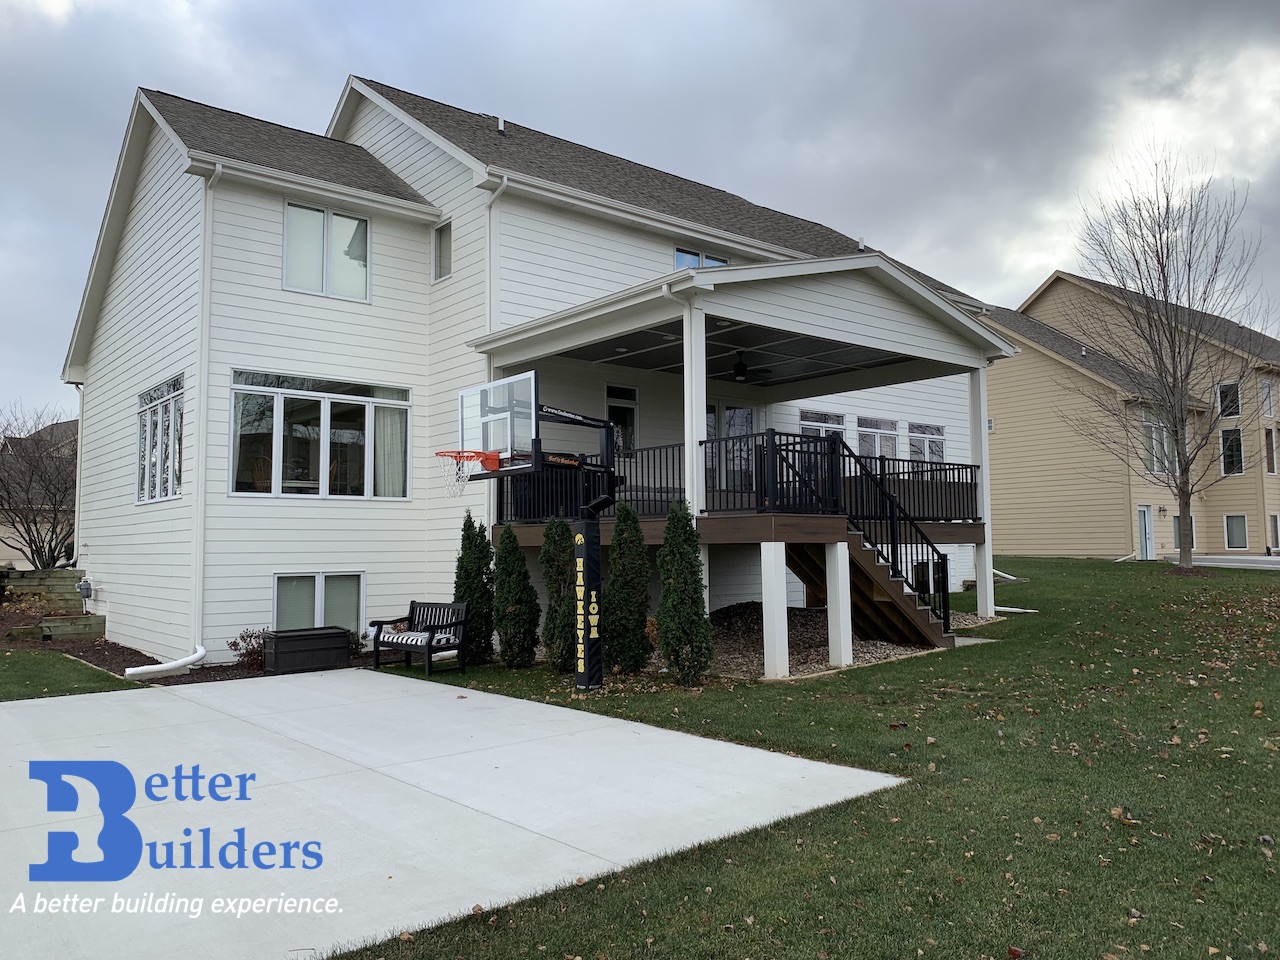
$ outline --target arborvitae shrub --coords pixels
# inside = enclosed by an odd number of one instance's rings
[[[602,629],[604,641],[604,661],[606,669],[634,673],[643,669],[651,658],[653,647],[646,633],[649,602],[650,568],[647,550],[636,511],[627,502],[620,502],[617,507],[615,527],[609,557],[609,578],[602,591]]]
[[[456,565],[453,602],[467,602],[468,621],[465,630],[465,646],[466,664],[472,665],[490,662],[494,655],[493,641],[494,625],[494,551],[482,523],[475,522],[467,509],[462,527],[460,549]]]
[[[712,658],[711,625],[706,612],[702,588],[702,567],[699,549],[699,539],[686,501],[673,500],[668,516],[663,545],[657,553],[661,593],[656,619],[660,646],[672,676],[681,684],[696,685],[707,672]]]
[[[524,556],[513,528],[508,524],[503,530],[496,553],[495,573],[494,623],[498,636],[500,657],[505,665],[512,668],[526,667],[534,663],[541,612],[536,591],[530,578]]]
[[[546,615],[543,621],[542,640],[548,661],[557,672],[567,672],[573,669],[576,643],[575,630],[576,598],[574,590],[575,574],[573,535],[571,528],[563,517],[557,515],[547,523],[539,558],[548,599]]]

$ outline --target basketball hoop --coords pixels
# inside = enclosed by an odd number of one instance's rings
[[[448,450],[436,452],[447,495],[456,499],[462,495],[471,476],[481,469],[488,471],[496,470],[499,465],[499,454],[495,452],[486,452],[470,450]]]

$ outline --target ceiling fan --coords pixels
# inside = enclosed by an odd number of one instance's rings
[[[753,383],[760,382],[772,375],[773,370],[765,368],[751,368],[745,360],[745,350],[736,351],[738,359],[733,366],[733,378],[736,382]]]

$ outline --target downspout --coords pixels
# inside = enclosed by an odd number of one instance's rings
[[[83,465],[84,397],[82,384],[74,384],[78,395],[77,453],[76,472],[76,486],[73,525],[73,547],[72,568],[78,568],[80,557],[81,544],[79,540],[81,532],[81,509]]]
[[[487,325],[490,332],[494,332],[496,320],[496,299],[494,287],[499,274],[495,268],[494,259],[495,255],[494,228],[495,217],[494,208],[497,201],[507,188],[509,180],[508,175],[504,174],[498,187],[486,203],[486,254],[485,265],[486,271],[485,284]],[[484,488],[484,514],[486,521],[486,529],[491,530],[495,517],[493,498],[496,484],[485,483]],[[486,375],[488,381],[495,379],[491,355],[485,357]]]
[[[125,676],[130,679],[160,676],[183,672],[206,656],[206,648],[202,645],[206,510],[205,452],[208,441],[204,429],[197,427],[197,436],[192,448],[190,477],[185,480],[185,484],[194,484],[191,593],[192,599],[191,654],[174,661],[126,669]],[[213,214],[213,193],[223,173],[222,163],[217,163],[203,193],[203,212],[196,387],[196,422],[206,429],[208,424],[208,356],[209,352]],[[184,431],[189,412],[184,406]]]

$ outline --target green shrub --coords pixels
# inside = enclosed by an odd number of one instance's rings
[[[574,590],[575,572],[573,534],[569,525],[563,517],[557,515],[547,523],[539,559],[548,598],[546,614],[542,629],[542,641],[548,661],[557,672],[569,672],[574,668],[576,643],[575,631],[576,599]]]
[[[494,551],[482,523],[476,523],[468,509],[463,521],[459,554],[456,565],[453,602],[466,602],[468,620],[465,630],[465,649],[467,666],[491,662],[494,656],[493,640],[494,628]]]
[[[535,657],[541,612],[536,591],[531,581],[525,560],[514,531],[510,525],[505,525],[499,541],[495,563],[494,623],[499,643],[499,655],[505,665],[512,668],[526,667],[532,664]]]
[[[674,500],[668,515],[663,545],[657,554],[661,592],[656,618],[660,646],[672,676],[681,684],[696,685],[708,670],[712,656],[711,627],[705,608],[702,587],[702,567],[699,549],[699,539],[686,501]]]
[[[602,591],[602,630],[604,641],[604,663],[607,670],[618,669],[626,673],[637,673],[647,665],[654,649],[646,633],[649,602],[650,568],[647,550],[636,511],[627,502],[620,502],[617,507],[615,527],[609,557],[609,578]]]

